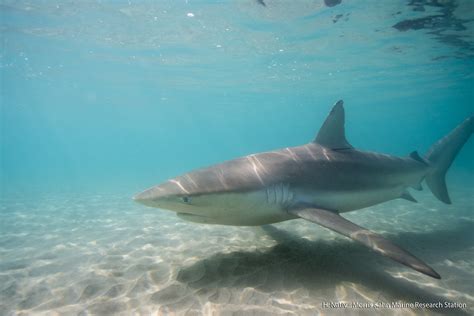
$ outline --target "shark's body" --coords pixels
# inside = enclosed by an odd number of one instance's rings
[[[296,217],[285,210],[293,204],[303,202],[327,209],[345,212],[366,207],[406,195],[406,187],[418,186],[428,169],[427,165],[410,157],[406,158],[393,157],[350,149],[333,151],[315,143],[301,146],[251,155],[226,162],[178,177],[159,187],[152,188],[150,194],[157,194],[161,190],[165,192],[176,190],[192,199],[178,210],[178,215],[186,219],[199,222],[232,225],[262,225],[291,219]],[[226,176],[235,173],[238,175],[231,177]]]
[[[261,225],[283,221],[300,217],[317,223],[365,244],[376,251],[426,274],[439,278],[438,274],[418,259],[382,237],[346,220],[337,214],[363,208],[398,198],[416,201],[406,190],[410,187],[421,190],[421,182],[425,179],[435,195],[444,202],[450,203],[444,180],[444,174],[457,153],[473,131],[474,121],[471,116],[450,134],[432,147],[424,159],[414,152],[407,157],[398,157],[356,150],[346,140],[344,130],[344,110],[341,100],[334,107],[314,141],[306,145],[250,155],[185,174],[142,192],[134,198],[145,205],[173,210],[184,220],[202,223],[234,225]]]

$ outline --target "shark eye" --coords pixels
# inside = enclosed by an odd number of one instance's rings
[[[181,198],[184,203],[190,203],[191,199],[191,198],[187,196],[184,196]]]

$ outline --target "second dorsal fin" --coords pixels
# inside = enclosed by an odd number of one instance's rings
[[[345,134],[345,116],[343,104],[343,100],[339,100],[334,106],[326,119],[313,142],[325,147],[336,150],[339,149],[349,149],[353,148],[346,139]]]
[[[415,160],[424,164],[427,165],[429,164],[426,160],[419,155],[417,151],[414,151],[410,153],[409,157],[410,157]]]

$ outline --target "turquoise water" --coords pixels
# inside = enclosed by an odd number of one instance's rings
[[[263,228],[233,227],[193,224],[178,219],[173,213],[138,205],[130,199],[135,193],[183,172],[251,153],[303,144],[313,139],[335,100],[345,100],[347,139],[357,148],[404,156],[416,149],[422,153],[474,111],[474,6],[472,1],[280,1],[276,0],[206,1],[0,1],[0,100],[1,104],[0,165],[0,314],[167,314],[261,314],[374,313],[374,309],[327,310],[321,302],[450,302],[467,304],[457,309],[384,308],[385,314],[474,313],[473,199],[474,143],[469,140],[450,169],[447,179],[453,205],[447,206],[436,200],[428,190],[413,193],[421,203],[398,200],[348,214],[348,218],[391,239],[424,260],[443,276],[442,281],[431,279],[381,257],[343,237],[300,219]]]

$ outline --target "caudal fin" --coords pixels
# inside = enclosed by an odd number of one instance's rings
[[[430,162],[432,169],[426,176],[426,181],[428,186],[434,195],[441,201],[447,204],[452,204],[446,187],[445,178],[446,173],[458,153],[473,132],[474,128],[474,118],[472,115],[463,122],[447,135],[431,146],[426,155],[426,159]]]

